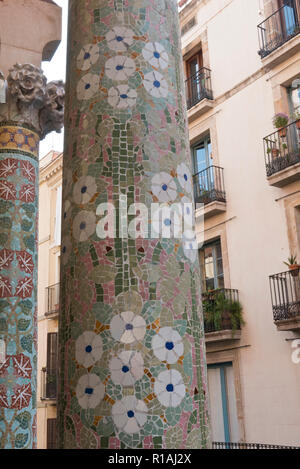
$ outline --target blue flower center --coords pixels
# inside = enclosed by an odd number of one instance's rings
[[[173,384],[169,384],[166,386],[166,390],[169,392],[173,392],[174,391],[174,387]]]
[[[83,221],[80,225],[80,230],[84,230],[86,227],[86,223],[84,222]]]
[[[88,82],[85,86],[85,89],[88,90],[91,86]]]
[[[120,97],[122,99],[127,99],[128,97],[128,95],[126,94],[121,94]]]
[[[63,247],[62,251],[64,255],[66,252],[66,246],[63,246]]]
[[[81,192],[82,194],[86,193],[87,189],[87,186],[83,186],[81,189]]]
[[[125,329],[129,331],[129,330],[133,330],[133,325],[128,323],[127,325],[126,323]]]
[[[128,373],[129,371],[129,367],[125,365],[122,367],[122,372],[124,373]]]
[[[162,188],[164,191],[167,191],[168,187],[165,183],[164,185],[163,183]]]
[[[153,83],[154,87],[159,88],[161,85],[159,81],[157,80],[156,79]]]
[[[64,216],[63,214],[64,219],[66,219],[67,213],[68,212],[64,212]]]
[[[84,60],[86,60],[90,58],[90,53],[86,52],[84,55]]]
[[[165,226],[171,226],[172,223],[170,219],[166,219],[164,222]]]
[[[135,414],[133,414],[135,413],[131,410],[127,412],[128,418],[133,418]]]
[[[189,180],[188,179],[188,177],[185,173],[184,176],[185,181]]]
[[[160,58],[160,53],[156,51],[154,53],[154,57],[158,59]]]
[[[86,388],[85,391],[86,394],[91,395],[93,394],[93,388]]]
[[[123,37],[121,36],[116,36],[116,40],[119,42],[123,41]]]
[[[92,346],[90,345],[88,345],[85,349],[87,353],[91,353],[92,351]]]
[[[123,70],[124,68],[124,66],[122,65],[117,65],[116,68],[117,71]]]
[[[166,342],[165,346],[167,350],[173,350],[174,346],[174,343],[172,342]]]

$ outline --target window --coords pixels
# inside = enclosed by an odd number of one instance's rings
[[[282,8],[281,13],[281,22],[282,32],[284,36],[288,38],[288,37],[293,35],[295,33],[297,25],[297,13],[296,6],[294,2],[294,0],[279,0],[279,8],[283,7]]]
[[[57,420],[55,419],[47,419],[47,449],[56,449],[57,445],[56,444],[56,436],[57,432],[56,431],[56,426]]]
[[[208,365],[208,387],[211,416],[212,438],[214,442],[225,442],[227,443],[240,441],[240,433],[237,412],[236,397],[234,379],[234,372],[232,362],[213,365]]]
[[[200,251],[200,262],[202,274],[203,284],[203,291],[215,290],[220,288],[224,288],[224,281],[223,262],[222,255],[221,244],[220,240],[215,242],[207,245]]]
[[[194,169],[194,174],[197,174],[211,166],[212,154],[212,148],[210,136],[208,136],[205,138],[200,142],[192,148],[192,152]]]
[[[46,397],[49,399],[55,399],[57,394],[57,340],[58,336],[57,332],[52,333],[47,333],[47,356],[46,379]]]
[[[288,88],[288,94],[289,106],[291,115],[293,115],[297,112],[300,113],[300,79],[298,79],[299,83],[298,87],[296,88],[291,88],[293,87]]]

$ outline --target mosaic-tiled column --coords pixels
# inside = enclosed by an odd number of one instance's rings
[[[34,448],[36,444],[36,389],[37,367],[37,250],[38,216],[38,177],[39,173],[38,152],[40,139],[52,130],[59,130],[63,122],[63,104],[64,90],[62,82],[52,82],[47,85],[46,80],[41,70],[31,65],[17,65],[11,70],[7,80],[5,98],[0,106],[0,337],[2,348],[0,364],[0,449],[17,449]]]
[[[200,277],[197,250],[189,229],[178,238],[160,235],[154,223],[152,236],[126,237],[127,225],[130,233],[145,231],[151,221],[158,221],[155,204],[163,203],[165,208],[176,202],[180,209],[190,210],[193,197],[190,154],[188,142],[177,4],[176,0],[71,0],[69,7],[69,55],[63,198],[60,339],[59,448],[205,448],[208,444],[208,432],[204,336],[201,309]],[[160,221],[173,232],[176,217],[167,216]],[[149,210],[149,217],[144,224],[141,215]]]

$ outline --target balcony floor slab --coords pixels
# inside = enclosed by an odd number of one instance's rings
[[[269,185],[272,186],[276,187],[281,188],[289,184],[298,180],[300,180],[300,163],[288,167],[278,172],[267,178]]]

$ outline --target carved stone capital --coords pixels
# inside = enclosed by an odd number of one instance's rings
[[[52,131],[60,132],[63,126],[64,106],[64,99],[65,95],[64,84],[62,81],[54,81],[47,84],[47,80],[41,69],[31,64],[16,64],[9,72],[7,79],[7,95],[6,104],[0,102],[0,121],[6,121],[15,122],[24,125],[28,125],[36,130],[42,139]],[[3,76],[0,75],[0,81],[1,77],[5,81]]]

